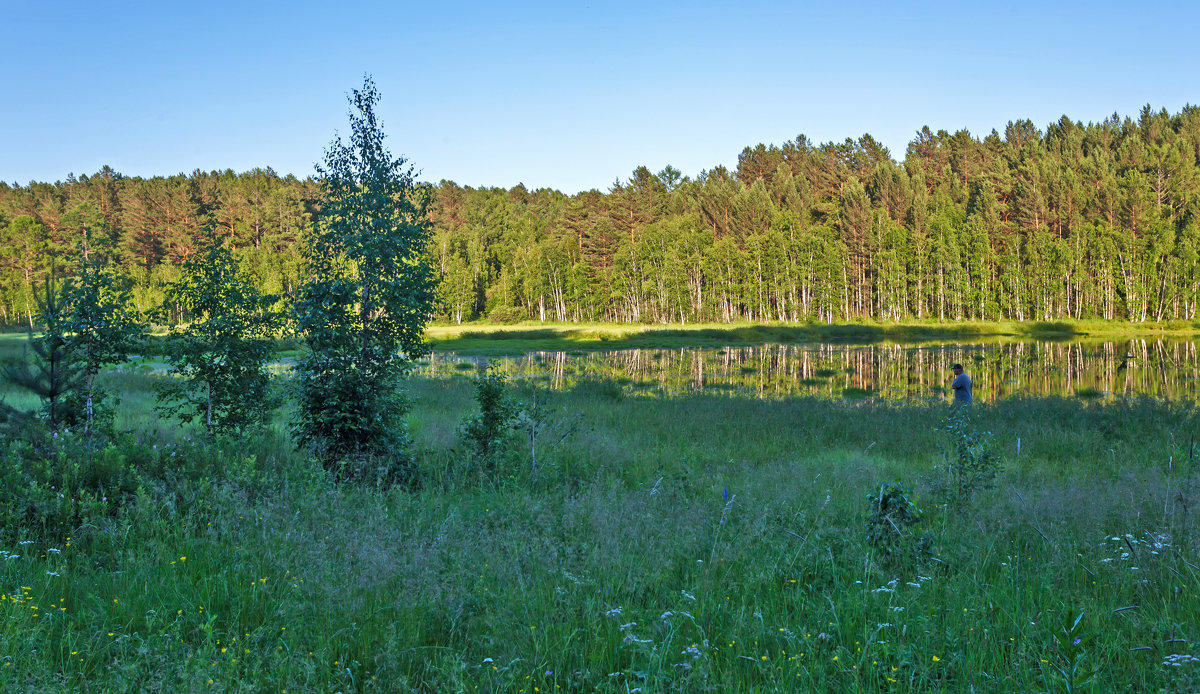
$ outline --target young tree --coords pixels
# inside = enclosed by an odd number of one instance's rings
[[[263,423],[270,409],[266,363],[273,350],[269,339],[279,328],[279,316],[271,308],[276,298],[259,294],[245,273],[241,272],[230,250],[213,238],[208,248],[182,264],[180,279],[167,287],[168,305],[189,315],[191,322],[184,327],[173,327],[167,345],[167,355],[174,378],[159,387],[160,409],[179,416],[185,423],[200,419],[208,432],[238,432]]]
[[[100,369],[106,364],[125,360],[139,342],[142,332],[131,306],[129,284],[111,269],[82,250],[77,275],[66,281],[63,292],[66,317],[63,326],[66,335],[65,339],[72,358],[81,370],[79,387],[86,434],[94,432],[95,412],[99,392],[95,381]]]
[[[35,294],[38,319],[42,325],[42,335],[35,337],[33,329],[29,328],[29,343],[34,355],[32,366],[26,359],[4,367],[3,374],[9,383],[33,393],[44,401],[41,416],[51,429],[72,425],[74,421],[69,403],[69,396],[79,388],[81,375],[78,367],[71,358],[64,326],[67,318],[60,293],[54,286],[53,271],[44,281],[42,295]]]
[[[380,95],[368,76],[361,89],[350,94],[350,142],[335,139],[325,153],[324,165],[316,167],[324,193],[304,250],[308,279],[297,300],[297,323],[310,349],[298,368],[299,403],[295,432],[300,443],[316,450],[339,478],[373,476],[394,480],[406,476],[403,451],[407,441],[403,419],[408,407],[399,383],[412,357],[424,353],[423,330],[434,303],[436,276],[425,256],[429,238],[424,212],[426,194],[415,182],[413,170],[402,157],[393,158],[384,146],[384,134],[374,110]]]

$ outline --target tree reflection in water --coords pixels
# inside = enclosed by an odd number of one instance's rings
[[[1100,396],[1127,395],[1194,399],[1200,391],[1200,368],[1195,341],[1138,338],[1118,341],[1063,341],[996,339],[965,343],[786,344],[568,352],[542,351],[507,357],[478,357],[436,352],[420,370],[428,374],[464,374],[463,363],[489,361],[514,379],[538,378],[553,388],[568,388],[582,380],[610,380],[622,385],[631,394],[671,396],[700,391],[765,397],[807,395],[831,397],[864,396],[897,399],[949,399],[950,363],[961,362],[972,379],[976,401],[987,401],[1018,395]]]

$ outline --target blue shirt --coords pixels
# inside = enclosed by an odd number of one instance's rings
[[[956,403],[969,403],[973,402],[971,378],[965,373],[961,373],[956,376],[951,384],[954,391],[954,398]]]

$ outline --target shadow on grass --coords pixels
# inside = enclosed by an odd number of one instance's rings
[[[867,344],[887,340],[915,342],[1009,334],[1000,331],[997,325],[973,323],[936,325],[874,325],[852,324],[758,325],[686,328],[631,328],[626,331],[582,328],[544,328],[489,330],[471,330],[452,337],[431,339],[430,343],[434,348],[456,351],[491,350],[580,349],[620,349],[767,343],[808,343],[841,341]]]

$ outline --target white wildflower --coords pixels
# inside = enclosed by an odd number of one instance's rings
[[[1162,664],[1165,666],[1179,667],[1186,663],[1200,662],[1200,658],[1189,654],[1172,654],[1164,657]]]

